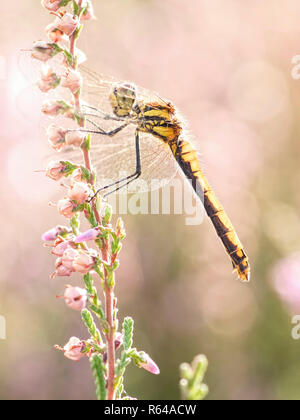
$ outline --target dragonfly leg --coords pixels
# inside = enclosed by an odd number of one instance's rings
[[[130,184],[132,182],[140,177],[141,173],[141,161],[140,152],[139,135],[139,131],[137,128],[135,136],[136,156],[136,170],[133,174],[123,178],[113,183],[99,189],[97,191],[94,196],[89,201],[93,200],[98,193],[121,183],[125,183],[122,185],[120,185],[114,189],[105,194],[104,197],[106,197],[111,194]]]
[[[90,109],[90,110],[98,112],[98,113],[102,115],[98,115],[86,113],[83,115],[89,116],[93,116],[97,118],[101,118],[107,120],[124,121],[124,118],[123,118],[108,114],[105,112],[101,110],[94,107],[90,106],[86,104],[83,104],[83,107]]]
[[[92,124],[99,130],[99,134],[104,135],[110,136],[111,137],[115,135],[125,128],[127,127],[128,123],[126,123],[120,126],[115,129],[108,132],[104,131],[98,124],[90,120],[86,120],[88,121]]]
[[[126,127],[128,126],[128,123],[124,124],[117,128],[108,132],[104,131],[101,127],[96,124],[97,123],[92,122],[92,123],[97,129],[98,130],[82,129],[78,130],[81,132],[93,134],[97,134],[109,136],[111,137],[118,133]],[[69,132],[74,131],[79,131],[76,129],[70,129],[68,130]]]

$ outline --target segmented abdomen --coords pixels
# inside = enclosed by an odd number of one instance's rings
[[[194,190],[203,203],[204,207],[214,226],[216,231],[232,261],[234,268],[242,281],[250,281],[250,268],[247,256],[231,222],[224,209],[211,188],[204,174],[201,169],[196,150],[189,141],[179,139],[176,144],[174,142],[170,143],[171,150],[185,175],[192,183]]]

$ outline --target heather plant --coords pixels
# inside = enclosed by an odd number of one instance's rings
[[[183,400],[203,400],[207,395],[209,390],[207,385],[203,383],[203,380],[208,366],[208,362],[206,356],[202,355],[197,355],[194,359],[191,364],[187,363],[182,363],[180,366],[180,386],[181,396]]]
[[[77,125],[77,129],[68,129],[52,124],[48,127],[47,133],[50,146],[58,152],[69,146],[82,149],[82,166],[66,160],[58,160],[50,162],[46,170],[46,176],[55,181],[64,180],[64,185],[67,189],[66,195],[57,204],[57,210],[69,222],[64,226],[57,226],[43,234],[43,239],[51,248],[51,253],[56,256],[55,270],[52,276],[70,277],[76,272],[83,275],[83,288],[67,285],[63,298],[70,308],[81,312],[82,319],[90,336],[86,339],[71,337],[65,346],[56,348],[62,350],[67,358],[73,361],[78,361],[85,356],[89,358],[95,381],[97,398],[101,400],[124,399],[130,398],[124,390],[124,376],[126,368],[132,361],[138,366],[155,374],[159,374],[159,368],[145,352],[139,351],[133,347],[134,321],[129,317],[125,318],[119,331],[117,300],[115,296],[115,274],[119,264],[118,258],[125,235],[124,223],[120,218],[113,224],[111,206],[98,195],[95,195],[95,183],[96,175],[93,170],[90,152],[91,137],[80,130],[85,127],[85,118],[81,105],[82,78],[79,65],[85,56],[75,47],[84,23],[94,18],[92,2],[88,0],[43,0],[42,4],[55,18],[54,22],[47,26],[46,30],[49,40],[34,42],[31,57],[44,63],[38,83],[38,87],[44,94],[62,86],[73,98],[68,102],[63,98],[47,100],[42,104],[42,112],[49,117],[61,116],[72,119]],[[54,56],[62,56],[63,75],[57,75],[55,67],[50,66]],[[83,217],[90,225],[90,229],[82,232],[80,228]]]
[[[77,47],[77,42],[83,27],[83,23],[95,18],[91,0],[42,0],[42,4],[55,20],[46,27],[48,41],[34,41],[31,56],[42,64],[40,80],[36,84],[45,95],[58,89],[60,98],[46,98],[41,110],[46,116],[64,118],[66,122],[65,126],[50,124],[47,130],[48,143],[57,153],[69,147],[82,151],[82,164],[59,158],[49,163],[45,172],[46,176],[62,185],[65,193],[56,205],[58,213],[66,219],[65,225],[59,225],[46,231],[42,237],[56,259],[54,272],[51,277],[71,277],[75,272],[82,275],[82,287],[74,287],[67,283],[63,298],[70,309],[80,311],[82,320],[87,329],[88,338],[71,337],[65,345],[55,347],[63,352],[65,357],[76,362],[85,357],[89,359],[95,382],[97,399],[101,400],[130,399],[124,388],[124,377],[126,369],[131,362],[153,374],[159,374],[160,370],[147,353],[138,350],[133,346],[134,320],[127,316],[119,327],[117,299],[115,295],[116,273],[119,266],[118,258],[126,235],[123,222],[120,217],[114,221],[111,206],[96,191],[96,174],[93,169],[90,147],[93,140],[85,128],[86,121],[81,98],[83,81],[79,66],[85,61],[85,56]],[[208,389],[201,383],[206,367],[203,359],[181,367],[182,378],[180,383],[183,399],[203,399]],[[67,128],[67,122],[73,121],[75,128]],[[60,73],[54,58],[60,58]],[[80,228],[87,221],[90,228]]]

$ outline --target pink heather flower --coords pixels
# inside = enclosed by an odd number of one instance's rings
[[[295,313],[300,309],[300,254],[293,254],[279,261],[275,266],[272,272],[272,285],[282,300],[288,305],[291,310]]]
[[[46,176],[52,179],[53,180],[57,181],[64,177],[66,166],[63,162],[59,161],[51,161],[48,165],[46,171]]]
[[[87,291],[84,289],[77,287],[73,287],[67,284],[64,296],[66,304],[72,309],[76,310],[77,311],[82,311],[86,306],[88,296],[87,295]]]
[[[67,131],[65,138],[66,144],[71,146],[71,145],[75,147],[81,147],[86,136],[86,133],[84,133],[78,130],[74,130],[76,131]]]
[[[73,269],[77,272],[81,273],[82,274],[87,274],[93,267],[95,263],[95,257],[91,255],[91,250],[90,253],[85,252],[87,251],[82,250],[78,250],[77,255],[74,259],[73,264]]]
[[[70,178],[72,183],[77,182],[83,182],[87,183],[87,181],[85,177],[84,178],[82,170],[79,166],[78,168],[74,170]]]
[[[64,14],[60,16],[55,20],[54,24],[56,27],[58,29],[68,36],[71,36],[77,28],[79,21],[77,16],[73,15],[70,13],[64,13]]]
[[[71,268],[69,268],[64,265],[62,261],[62,258],[58,258],[56,261],[55,266],[56,270],[55,271],[51,276],[51,278],[54,278],[56,276],[67,277],[71,276],[71,274],[75,271]]]
[[[60,200],[59,201],[57,205],[58,212],[63,216],[69,219],[71,219],[73,218],[75,214],[73,211],[76,206],[75,205],[69,198]]]
[[[145,361],[144,362],[140,362],[139,361],[138,366],[148,371],[153,374],[158,375],[160,372],[160,370],[156,364],[150,357],[147,353],[143,352],[138,353],[140,354]]]
[[[67,344],[65,345],[63,349],[62,349],[57,346],[56,348],[60,349],[60,350],[64,351],[64,356],[73,361],[78,361],[82,358],[85,357],[85,354],[81,352],[84,350],[85,346],[84,344],[79,338],[75,337],[71,337]]]
[[[118,332],[116,332],[115,337],[114,343],[115,345],[115,350],[116,350],[122,345],[123,341],[123,337],[122,333]]]
[[[42,240],[45,241],[52,241],[56,240],[58,236],[63,234],[70,233],[72,229],[65,226],[57,226],[49,230],[42,235]]]
[[[69,69],[62,79],[62,86],[69,89],[74,95],[78,92],[82,85],[82,78],[81,74],[77,71],[72,69]]]
[[[47,132],[48,140],[50,144],[54,150],[59,151],[64,147],[65,147],[65,137],[66,131],[63,129],[53,124],[48,127]]]
[[[72,185],[69,189],[68,194],[69,199],[72,200],[76,201],[78,204],[82,204],[86,202],[90,196],[91,190],[89,185],[85,183],[81,182],[77,182]]]
[[[53,117],[55,117],[59,115],[64,114],[69,111],[71,107],[67,104],[62,101],[52,100],[47,100],[42,104],[41,111],[46,115]]]
[[[69,247],[64,251],[61,262],[66,268],[71,270],[74,271],[74,269],[73,264],[78,255],[78,251],[75,249],[71,247]]]
[[[32,58],[45,62],[52,58],[55,55],[60,51],[59,49],[55,48],[55,46],[44,41],[37,41],[33,44],[32,51],[32,55],[31,53]]]
[[[59,237],[54,244],[51,252],[52,254],[57,256],[62,257],[67,248],[74,248],[74,245],[72,241],[68,240],[64,240],[63,238]]]
[[[92,228],[94,229],[90,229],[76,237],[74,241],[76,243],[86,242],[87,241],[94,240],[99,236],[100,232],[99,228]]]
[[[55,12],[61,7],[60,5],[61,1],[62,0],[42,0],[41,3],[43,7],[50,11]]]
[[[90,0],[84,0],[82,6],[83,7],[85,8],[84,12],[81,17],[81,20],[90,20],[95,18],[93,6]]]
[[[49,90],[54,89],[59,85],[60,81],[58,77],[49,66],[44,66],[41,72],[41,78],[37,83],[37,85],[42,92],[47,93]]]
[[[58,29],[55,23],[52,23],[47,26],[45,32],[46,30],[47,35],[51,42],[58,43],[61,41],[68,38],[67,37],[60,29]]]

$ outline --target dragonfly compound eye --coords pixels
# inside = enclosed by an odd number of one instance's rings
[[[125,84],[120,84],[115,86],[112,91],[110,95],[110,100],[114,113],[118,116],[124,117],[129,116],[132,110],[134,104],[136,100],[136,88],[133,84],[127,83],[123,83]]]

